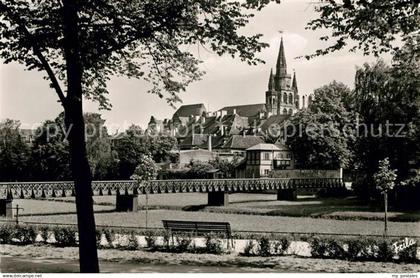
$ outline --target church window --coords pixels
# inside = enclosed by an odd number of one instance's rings
[[[290,92],[289,97],[289,103],[292,104],[293,102],[293,96]]]
[[[283,114],[287,114],[287,109],[285,107],[283,110]]]
[[[291,109],[289,109],[289,114],[293,114],[293,110]]]
[[[283,98],[283,102],[286,103],[287,103],[287,95],[288,94],[284,93]]]

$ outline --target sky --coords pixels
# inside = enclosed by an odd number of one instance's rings
[[[306,23],[317,16],[313,5],[310,0],[282,0],[281,4],[272,3],[256,15],[241,32],[245,34],[263,33],[262,41],[267,42],[270,46],[257,55],[267,62],[256,66],[250,66],[237,59],[222,57],[202,49],[198,55],[203,61],[202,68],[207,74],[200,80],[189,86],[180,96],[184,104],[204,103],[209,111],[214,111],[226,106],[257,103],[264,103],[270,69],[275,67],[281,36],[283,37],[289,74],[296,70],[299,94],[310,94],[313,90],[336,80],[352,87],[356,68],[366,62],[374,62],[376,58],[364,56],[360,53],[350,53],[346,50],[309,60],[295,58],[299,56],[313,53],[316,49],[328,45],[318,39],[327,32],[305,30]],[[41,73],[34,71],[25,71],[23,66],[15,63],[5,65],[0,63],[0,119],[10,118],[20,120],[22,128],[34,128],[47,119],[54,119],[62,110],[55,93],[43,78]],[[83,108],[87,112],[100,112],[111,132],[122,131],[133,123],[145,127],[152,115],[159,119],[170,118],[175,111],[165,100],[147,93],[151,85],[144,81],[117,77],[111,79],[108,85],[110,93],[109,97],[113,107],[111,111],[99,111],[97,104],[86,101]]]

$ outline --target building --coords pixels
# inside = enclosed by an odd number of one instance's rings
[[[159,120],[152,116],[149,122],[146,133],[161,134],[176,136],[181,150],[205,149],[214,152],[220,157],[229,159],[235,156],[240,156],[244,157],[250,147],[258,144],[265,143],[265,138],[273,133],[279,135],[277,129],[287,121],[289,117],[300,109],[305,108],[312,98],[299,95],[297,78],[295,71],[292,76],[288,71],[283,39],[281,39],[275,70],[271,70],[268,80],[268,87],[264,95],[265,103],[227,106],[213,112],[207,110],[204,104],[196,104],[182,105],[173,115],[170,119]]]
[[[246,150],[246,157],[238,167],[236,170],[236,176],[240,178],[251,178],[268,177],[273,170],[293,169],[294,165],[293,156],[289,148],[282,144],[273,144],[261,143],[251,147]]]

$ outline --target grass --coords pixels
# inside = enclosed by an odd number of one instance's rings
[[[318,219],[306,217],[295,217],[250,215],[201,212],[192,212],[168,210],[152,210],[148,212],[148,228],[162,228],[162,219],[185,220],[214,221],[230,222],[233,231],[250,231],[273,232],[302,233],[328,233],[349,234],[382,235],[383,231],[383,223],[379,221],[368,221],[364,220],[356,221],[344,221],[332,219]],[[107,213],[105,212],[97,213],[95,217],[97,225],[105,225],[132,227],[146,227],[146,215],[145,211],[140,211],[135,213]],[[389,235],[400,236],[418,236],[420,229],[420,222],[389,222]],[[55,223],[76,223],[76,214],[68,214],[66,215],[32,216],[27,216],[20,218],[24,221],[32,222]]]
[[[315,198],[312,196],[299,196],[298,201],[276,201],[276,194],[250,194],[238,193],[229,195],[229,205],[224,207],[207,207],[207,194],[203,193],[176,193],[174,194],[150,194],[148,197],[148,207],[152,210],[160,209],[173,210],[196,211],[233,214],[260,215],[277,216],[304,217],[343,220],[363,220],[382,221],[384,217],[384,213],[377,208],[362,202],[355,197],[339,198]],[[45,200],[19,199],[14,200],[13,205],[17,204],[25,210],[20,212],[21,215],[30,215],[75,213],[74,197],[68,197],[66,198],[58,198]],[[420,211],[401,212],[390,209],[388,220],[395,222],[420,222]],[[95,207],[95,211],[112,211],[115,207],[115,196],[94,196]],[[146,195],[138,195],[140,209],[144,209],[146,204]]]
[[[59,202],[43,200],[27,199],[14,199],[13,202],[13,207],[20,206],[18,207],[24,209],[19,211],[19,216],[38,215],[52,215],[61,214],[76,213],[76,207],[74,202]],[[94,208],[95,211],[110,211],[114,210],[114,207],[110,206],[99,205],[95,205]]]

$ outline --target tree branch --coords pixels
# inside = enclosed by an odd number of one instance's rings
[[[23,21],[19,15],[14,14],[6,5],[0,2],[0,9],[5,11],[7,15],[11,20],[11,21],[15,23],[21,31],[28,39],[31,43],[33,52],[37,58],[38,58],[49,77],[53,88],[54,88],[58,96],[63,107],[65,108],[66,102],[66,98],[64,93],[50,65],[45,57],[42,53],[39,47]]]

